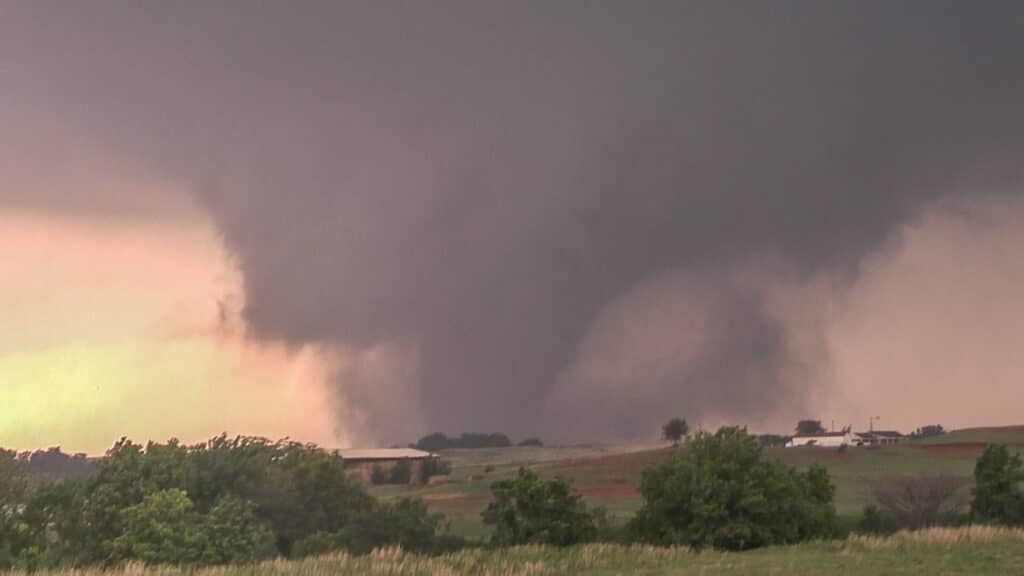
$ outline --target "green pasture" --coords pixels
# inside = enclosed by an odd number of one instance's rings
[[[571,479],[589,503],[606,507],[614,521],[625,522],[641,505],[638,489],[643,469],[670,455],[671,448],[648,445],[604,445],[557,447],[519,447],[499,449],[455,450],[442,454],[454,467],[448,483],[432,487],[377,486],[370,490],[384,499],[406,496],[423,498],[433,510],[449,516],[453,533],[473,538],[483,537],[487,532],[480,520],[480,512],[488,505],[490,483],[512,477],[520,466],[532,467],[543,475],[560,475]],[[924,440],[875,449],[850,447],[845,450],[812,447],[767,449],[766,454],[798,468],[820,463],[828,469],[836,487],[836,504],[838,513],[851,522],[873,499],[873,487],[892,477],[902,475],[951,475],[964,479],[964,499],[969,495],[975,461],[985,443],[1024,443],[1024,427],[959,430]]]

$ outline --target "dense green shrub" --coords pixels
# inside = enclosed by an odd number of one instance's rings
[[[451,464],[438,458],[428,458],[422,462],[422,479],[425,481],[433,476],[448,476],[451,472]]]
[[[390,471],[379,465],[373,465],[371,471],[371,483],[374,485],[382,485],[390,483],[391,478]]]
[[[16,460],[16,453],[0,449],[0,569],[6,569],[12,566],[20,549],[24,548],[26,544],[20,528],[21,520],[17,512],[18,507],[23,503],[29,488],[28,478],[23,469]]]
[[[395,463],[390,472],[389,482],[392,484],[396,484],[405,485],[410,483],[412,479],[412,465],[410,461],[403,459]]]
[[[897,531],[897,524],[892,515],[879,508],[877,505],[872,504],[864,507],[856,527],[856,531],[864,534],[883,535],[891,534]]]
[[[274,555],[274,534],[255,519],[252,504],[233,496],[224,497],[205,515],[197,513],[192,502],[183,490],[171,489],[150,494],[139,504],[123,510],[124,532],[112,542],[113,560],[138,560],[148,564],[196,565],[253,563]]]
[[[228,495],[221,498],[201,521],[201,535],[203,539],[202,553],[198,563],[205,565],[230,564],[251,564],[271,557],[276,554],[274,533],[256,518],[255,505],[232,495]]]
[[[978,521],[1012,525],[1024,525],[1024,492],[1021,485],[1024,480],[1024,464],[1019,454],[1012,454],[1006,445],[994,445],[988,447],[976,462],[974,474],[975,486],[972,493],[971,514]]]
[[[538,438],[533,438],[527,438],[520,441],[517,445],[523,447],[541,447],[545,444]]]
[[[641,487],[644,504],[630,525],[635,537],[655,544],[721,548],[738,550],[832,536],[837,528],[833,500],[834,490],[826,469],[816,466],[800,472],[777,461],[766,459],[756,438],[740,428],[726,427],[714,433],[699,432],[690,442],[684,455],[675,455],[662,464],[644,471]]]
[[[401,499],[393,503],[378,503],[350,525],[335,531],[319,531],[304,538],[296,543],[293,556],[298,557],[320,555],[341,549],[357,554],[364,553],[383,546],[396,545],[408,551],[431,554],[453,551],[466,545],[463,540],[446,534],[443,515],[430,513],[421,500]]]
[[[147,564],[196,564],[200,559],[203,543],[199,520],[193,509],[193,503],[182,489],[169,489],[148,494],[139,504],[120,510],[124,528],[122,534],[112,541],[112,553],[114,561],[139,560]]]
[[[386,545],[397,545],[406,550],[427,553],[436,552],[438,543],[436,536],[443,528],[444,517],[440,514],[430,513],[422,501],[404,498],[395,502],[378,504],[374,514],[366,514],[361,521],[355,524],[356,530],[349,537],[346,548],[356,553],[368,552],[375,548]]]
[[[64,479],[41,484],[27,500],[21,517],[26,550],[19,556],[19,567],[28,570],[74,566],[83,562],[83,545],[87,540],[88,528],[85,518],[85,488],[79,480]]]
[[[546,544],[564,546],[594,540],[598,531],[594,515],[589,511],[579,495],[573,493],[570,482],[563,478],[543,479],[530,470],[521,467],[515,479],[495,482],[490,488],[495,499],[482,514],[483,522],[494,527],[492,544],[502,546],[528,544]]]

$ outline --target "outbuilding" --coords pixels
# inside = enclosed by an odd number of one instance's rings
[[[812,446],[827,447],[839,447],[845,445],[851,445],[855,444],[855,440],[854,435],[847,431],[841,432],[824,432],[820,433],[794,436],[786,445],[786,447]]]
[[[859,440],[858,445],[877,446],[898,444],[904,440],[904,435],[897,431],[879,431],[862,432],[856,435]]]
[[[400,462],[407,461],[411,464],[411,472],[410,483],[417,484],[427,480],[423,476],[423,465],[425,461],[439,458],[438,454],[409,448],[390,448],[386,449],[341,449],[336,451],[343,459],[346,472],[359,479],[365,484],[369,485],[372,481],[374,469],[377,469],[384,472],[388,472]]]

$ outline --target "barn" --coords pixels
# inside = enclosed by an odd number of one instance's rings
[[[423,465],[425,461],[440,458],[437,454],[409,448],[390,448],[388,449],[342,449],[335,451],[342,456],[346,472],[367,485],[371,484],[374,468],[379,469],[385,472],[389,471],[401,461],[410,461],[412,471],[410,482],[414,484],[421,483],[427,479],[423,477]]]

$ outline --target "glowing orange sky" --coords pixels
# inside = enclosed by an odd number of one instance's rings
[[[292,438],[332,445],[346,442],[332,426],[324,385],[330,374],[330,354],[313,346],[296,350],[245,341],[235,313],[241,305],[242,282],[210,224],[197,212],[162,223],[157,219],[98,220],[84,215],[60,215],[0,208],[0,316],[4,322],[0,335],[0,445],[26,450],[60,444],[65,450],[101,453],[122,435],[140,440],[176,437],[193,442],[223,432]]]

